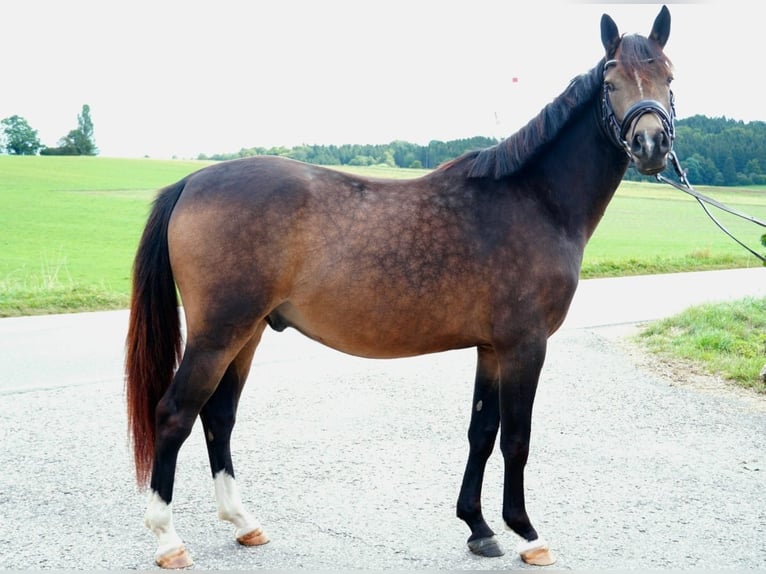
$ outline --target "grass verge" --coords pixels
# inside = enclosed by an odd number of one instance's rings
[[[766,298],[748,298],[738,301],[703,305],[691,307],[676,316],[652,323],[638,335],[638,340],[651,351],[663,357],[684,359],[702,365],[706,371],[760,393],[766,393],[766,385],[759,375],[766,362]]]
[[[22,316],[77,312],[85,310],[107,310],[125,308],[129,303],[129,296],[125,293],[116,292],[103,284],[93,283],[76,283],[69,273],[65,258],[60,256],[42,264],[37,272],[20,274],[15,277],[11,275],[0,281],[0,317]]]
[[[79,285],[73,284],[42,287],[33,287],[21,286],[0,282],[0,288],[3,292],[0,317],[28,316],[103,310],[124,309],[129,305],[128,295],[113,292],[105,288],[100,288],[90,285]]]

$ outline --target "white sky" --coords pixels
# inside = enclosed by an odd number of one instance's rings
[[[195,157],[200,153],[237,152],[241,147],[310,144],[385,143],[398,139],[419,143],[480,135],[505,137],[525,123],[564,88],[572,77],[590,69],[601,57],[600,16],[607,11],[623,33],[649,33],[660,4],[597,4],[560,0],[218,0],[209,2],[172,0],[17,0],[0,2],[0,119],[16,114],[25,118],[48,146],[76,127],[82,104],[90,104],[96,142],[103,156]],[[680,117],[701,114],[746,120],[766,120],[763,101],[762,5],[756,2],[713,0],[703,3],[668,3],[673,22],[666,52],[675,64],[677,110]]]

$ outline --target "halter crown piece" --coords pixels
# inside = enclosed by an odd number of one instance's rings
[[[627,141],[627,134],[634,122],[644,115],[651,113],[658,116],[670,140],[670,149],[672,150],[675,137],[675,98],[671,89],[670,94],[670,111],[668,112],[662,104],[656,100],[648,99],[639,100],[628,109],[622,121],[617,120],[610,100],[608,87],[605,82],[602,89],[601,107],[602,113],[602,124],[610,140],[619,148],[623,149],[631,160],[633,156],[630,150],[630,145]],[[617,60],[609,60],[604,63],[603,71],[605,72],[609,67],[617,64]],[[646,62],[653,62],[652,58]]]

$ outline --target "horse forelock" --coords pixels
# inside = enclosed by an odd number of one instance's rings
[[[488,178],[500,179],[514,174],[537,156],[539,152],[554,140],[565,126],[599,95],[603,77],[604,59],[600,63],[588,72],[574,78],[563,92],[551,102],[534,118],[518,131],[496,145],[481,151],[467,154],[447,165],[451,166],[469,162],[468,178]]]
[[[622,38],[617,51],[616,56],[627,75],[639,77],[645,81],[649,81],[656,68],[657,63],[663,64],[668,68],[672,68],[672,64],[658,43],[639,35],[627,35]]]

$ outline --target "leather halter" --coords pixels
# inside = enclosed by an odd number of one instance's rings
[[[632,161],[633,157],[627,135],[631,128],[643,115],[652,114],[657,116],[670,140],[670,149],[672,150],[675,137],[675,100],[671,89],[670,94],[670,111],[668,112],[662,104],[656,100],[648,99],[639,100],[628,109],[622,121],[617,120],[610,100],[608,84],[604,83],[602,88],[601,107],[601,119],[602,127],[608,137],[618,148],[623,149]],[[604,63],[604,74],[610,66],[618,64],[618,60],[609,60]],[[653,62],[650,58],[647,62]]]

